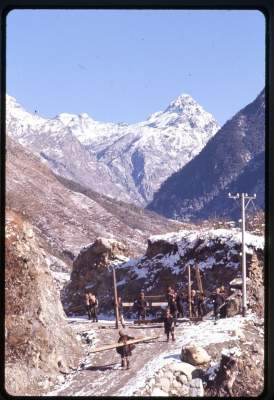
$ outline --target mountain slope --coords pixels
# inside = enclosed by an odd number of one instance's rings
[[[240,218],[241,210],[239,205],[239,201],[233,201],[228,198],[228,193],[234,194],[243,192],[251,195],[256,194],[256,199],[254,199],[247,209],[246,213],[259,209],[264,210],[265,206],[265,183],[264,179],[265,173],[265,152],[263,151],[254,157],[246,166],[235,180],[222,191],[210,202],[208,204],[205,209],[202,209],[201,212],[197,213],[197,217],[203,219],[217,215],[221,217],[231,217],[235,219]]]
[[[228,188],[231,183],[237,179],[239,175],[250,160],[263,151],[265,146],[265,136],[264,132],[265,116],[264,91],[262,91],[258,97],[250,104],[244,108],[225,124],[207,144],[201,152],[183,168],[169,178],[162,184],[161,188],[154,196],[153,201],[149,204],[148,208],[168,217],[183,219],[195,218],[199,215],[208,216],[207,207],[223,190]]]
[[[154,193],[165,179],[184,165],[200,152],[210,138],[215,134],[219,127],[212,115],[203,110],[201,106],[188,95],[181,95],[167,107],[165,111],[152,114],[146,121],[131,125],[125,124],[104,123],[93,120],[86,114],[76,115],[63,113],[52,119],[46,119],[29,113],[20,106],[13,97],[7,96],[7,132],[21,143],[47,162],[51,169],[56,173],[106,195],[129,202],[144,205],[152,199]]]
[[[167,220],[153,213],[145,211],[135,206],[113,200],[62,178],[57,179],[47,166],[40,162],[38,158],[7,136],[6,188],[6,203],[7,207],[24,214],[27,219],[35,226],[44,243],[45,251],[70,264],[72,259],[77,255],[81,247],[93,242],[99,235],[108,238],[114,237],[127,245],[130,254],[140,254],[145,246],[147,237],[160,231],[167,232],[178,229],[182,224]]]

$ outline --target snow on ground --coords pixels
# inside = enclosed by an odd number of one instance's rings
[[[176,341],[172,346],[172,348],[160,354],[148,363],[128,382],[126,386],[114,395],[121,396],[132,396],[136,390],[144,386],[146,379],[154,376],[157,371],[170,362],[181,362],[180,357],[181,347],[187,345],[192,344],[199,345],[203,347],[216,343],[221,343],[234,340],[238,340],[238,336],[234,332],[248,319],[252,319],[252,316],[248,316],[243,319],[240,315],[234,316],[236,317],[226,319],[218,320],[217,324],[215,325],[212,320],[204,321],[197,325],[189,325],[183,326],[182,332],[175,331]],[[234,347],[234,352],[236,352],[238,348]]]
[[[173,244],[177,243],[179,250],[179,254],[184,255],[185,248],[192,246],[193,248],[199,239],[204,241],[201,246],[203,247],[212,245],[212,241],[217,239],[224,242],[227,246],[232,247],[242,242],[242,237],[241,230],[237,228],[227,229],[213,229],[209,230],[205,228],[198,231],[185,230],[181,230],[178,232],[174,232],[163,235],[155,235],[150,237],[149,240],[152,243],[162,240],[167,242]],[[264,238],[261,236],[259,236],[246,232],[245,236],[246,248],[247,252],[249,249],[249,247],[253,247],[257,249],[264,249]]]
[[[70,279],[70,273],[66,272],[51,271],[52,274],[55,280],[63,284],[63,285],[67,283]]]
[[[149,238],[149,245],[153,245],[154,243],[163,241],[176,246],[173,247],[178,249],[178,251],[172,251],[168,254],[158,254],[151,259],[145,255],[137,259],[131,259],[116,266],[117,269],[129,269],[131,274],[135,279],[148,278],[149,280],[144,283],[150,286],[152,277],[158,272],[157,264],[159,264],[161,269],[165,268],[170,270],[174,274],[181,274],[183,268],[197,264],[201,271],[217,266],[239,269],[239,261],[236,256],[239,254],[239,247],[242,242],[242,236],[241,232],[238,228],[226,229],[213,229],[209,230],[205,228],[198,231],[188,230],[181,230],[178,232],[173,232],[163,235],[154,235]],[[252,254],[255,249],[260,250],[264,250],[264,237],[251,234],[246,231],[246,253]],[[201,253],[201,258],[198,260],[191,258],[186,261],[182,264],[181,260],[189,255],[194,248],[199,253]],[[208,251],[202,251],[215,247],[219,243],[222,249],[208,255]],[[128,279],[124,277],[125,282]]]
[[[103,324],[111,324],[115,325],[115,320],[113,315],[109,315],[100,313],[99,315],[98,313],[98,323]],[[67,317],[67,321],[70,323],[79,323],[79,322],[83,323],[87,323],[92,324],[92,323],[85,314],[82,316],[77,316]],[[133,320],[131,320],[125,319],[125,323],[128,324],[133,324]]]

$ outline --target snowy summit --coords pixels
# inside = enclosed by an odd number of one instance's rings
[[[42,118],[25,111],[14,99],[7,95],[7,132],[21,143],[46,161],[53,170],[60,175],[78,182],[97,191],[101,181],[107,183],[99,188],[101,193],[143,206],[152,200],[154,194],[169,176],[180,169],[200,152],[210,139],[219,130],[219,125],[212,115],[204,110],[192,97],[187,94],[183,94],[169,104],[165,111],[159,111],[151,115],[147,120],[134,124],[103,122],[96,121],[83,112],[79,115],[63,113],[51,119]],[[86,173],[79,169],[79,164],[85,165],[84,169]],[[100,183],[96,174],[99,170],[101,174]]]

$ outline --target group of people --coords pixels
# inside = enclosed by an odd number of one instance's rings
[[[86,309],[88,316],[89,320],[93,319],[93,322],[98,322],[98,304],[99,306],[98,300],[95,294],[94,294],[90,291],[87,290],[85,293],[85,303]]]
[[[168,305],[164,312],[163,320],[164,324],[164,330],[168,343],[171,337],[172,341],[175,341],[175,328],[177,325],[177,319],[179,316],[183,317],[187,315],[189,316],[189,310],[191,309],[192,316],[202,318],[207,312],[205,303],[207,299],[204,293],[196,290],[192,289],[190,298],[191,306],[190,305],[188,296],[180,291],[178,292],[169,285],[166,292],[166,298]],[[135,338],[128,335],[123,331],[119,331],[119,335],[118,344],[124,344],[116,348],[117,352],[121,357],[121,367],[125,369],[129,369],[130,365],[129,357],[131,356],[135,345],[129,342]],[[213,304],[215,321],[217,319],[228,295],[227,291],[225,290],[224,286],[221,286],[212,293],[209,298]],[[89,319],[98,322],[97,312],[98,306],[98,301],[95,295],[88,291],[85,292],[86,306]],[[133,304],[137,311],[138,321],[142,320],[146,318],[146,313],[148,305],[143,290]],[[118,297],[117,307],[118,309],[118,317],[124,329],[125,325],[123,314],[123,307],[122,298]]]
[[[188,295],[180,291],[178,292],[170,286],[169,286],[167,290],[166,297],[171,314],[174,316],[175,320],[180,316],[182,317],[189,316],[189,300]],[[202,317],[206,314],[206,310],[205,303],[206,298],[203,292],[195,291],[197,290],[192,289],[190,298],[191,308],[191,312],[192,316],[197,317]]]
[[[207,312],[206,303],[205,305],[207,299],[204,293],[193,289],[192,288],[190,298],[182,292],[178,292],[170,286],[167,289],[166,297],[168,306],[164,314],[164,327],[168,343],[170,335],[175,342],[175,328],[177,325],[177,320],[178,316],[184,317],[186,315],[202,319]],[[219,315],[225,316],[225,308],[221,309],[225,305],[225,301],[228,295],[227,291],[225,290],[224,286],[219,287],[211,295],[209,299],[213,304],[214,316],[216,321]]]
[[[181,291],[177,291],[169,285],[166,292],[166,298],[170,314],[174,321],[174,325],[176,326],[178,316],[179,317],[190,317],[202,318],[208,312],[206,302],[209,300],[213,305],[215,319],[224,312],[225,308],[223,307],[228,294],[223,285],[217,289],[207,298],[204,293],[193,289],[191,290],[190,303],[188,294]],[[98,300],[95,294],[91,293],[91,291],[86,290],[85,295],[85,302],[88,318],[94,322],[98,322]],[[139,296],[134,302],[133,310],[137,311],[137,317],[139,321],[146,319],[148,304],[145,298],[145,294],[142,290]],[[121,297],[118,297],[118,316],[123,328],[125,325],[123,314],[123,306]]]

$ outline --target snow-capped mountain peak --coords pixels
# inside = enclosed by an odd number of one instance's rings
[[[25,111],[14,99],[7,95],[7,132],[21,143],[48,161],[53,170],[61,175],[79,182],[96,190],[102,189],[103,194],[117,196],[117,191],[121,194],[119,199],[129,200],[142,205],[151,200],[155,191],[159,189],[162,182],[192,159],[196,154],[200,152],[207,142],[219,129],[219,125],[212,115],[205,111],[190,95],[183,94],[168,105],[167,111],[159,111],[151,115],[146,121],[133,124],[104,122],[100,122],[93,119],[86,113],[77,114],[61,113],[54,118],[46,119]],[[100,186],[98,182],[98,171],[101,171]]]
[[[167,108],[166,111],[171,112],[180,112],[184,111],[186,106],[193,106],[195,107],[199,104],[188,94],[181,94],[181,95],[171,102]]]
[[[210,126],[216,132],[219,128],[218,122],[214,119],[213,115],[205,111],[190,95],[186,94],[182,94],[171,102],[167,108],[163,111],[157,112],[153,114],[145,121],[144,125],[156,128],[164,129],[177,128],[182,128],[184,131],[187,125],[188,126],[188,130],[191,135],[193,130],[197,129],[203,129]]]

